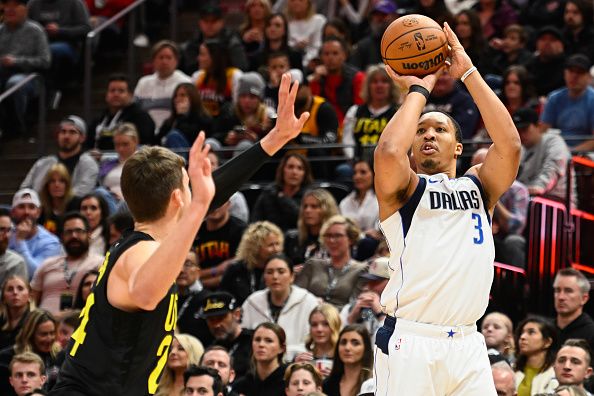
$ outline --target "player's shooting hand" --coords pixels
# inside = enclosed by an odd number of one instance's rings
[[[387,73],[397,86],[399,86],[402,91],[407,92],[412,85],[418,85],[422,86],[431,92],[436,82],[439,77],[443,72],[444,68],[442,67],[434,73],[421,77],[409,75],[401,75],[396,72],[389,66],[385,64],[385,69]]]
[[[447,22],[445,22],[443,29],[449,44],[450,50],[450,55],[451,59],[448,64],[450,64],[448,69],[451,76],[456,79],[460,79],[466,71],[468,71],[473,65],[471,59],[466,53],[462,45],[456,35]]]
[[[299,84],[296,80],[291,86],[291,77],[289,73],[284,73],[281,78],[281,83],[279,89],[276,125],[272,129],[261,141],[262,147],[267,154],[273,155],[288,142],[298,136],[309,116],[309,112],[303,112],[298,119],[295,115],[294,108],[295,99],[298,91]]]
[[[215,193],[215,186],[212,177],[211,163],[208,157],[208,153],[210,150],[210,145],[204,145],[205,137],[205,133],[201,131],[195,141],[190,151],[189,159],[188,172],[193,193],[192,202],[208,207]]]

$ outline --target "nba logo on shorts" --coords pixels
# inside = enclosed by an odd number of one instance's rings
[[[402,341],[402,338],[398,338],[395,345],[395,350],[400,350]]]
[[[423,37],[421,33],[419,32],[418,32],[414,34],[414,39],[416,43],[418,50],[424,50],[426,46],[425,47],[425,42]]]

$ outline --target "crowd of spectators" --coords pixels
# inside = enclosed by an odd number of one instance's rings
[[[526,257],[526,220],[530,197],[539,196],[578,207],[579,202],[570,170],[571,152],[594,152],[594,93],[591,71],[594,54],[593,2],[586,0],[404,0],[397,3],[387,0],[249,0],[244,4],[245,20],[241,27],[228,24],[219,1],[200,2],[196,36],[178,42],[156,39],[149,58],[152,72],[134,84],[128,75],[113,72],[105,87],[105,110],[88,120],[72,114],[61,121],[56,134],[58,152],[36,160],[9,206],[0,210],[0,395],[43,394],[53,386],[69,340],[107,250],[134,225],[119,187],[123,163],[142,145],[162,145],[185,155],[201,129],[214,149],[210,156],[214,168],[265,135],[275,125],[279,77],[286,72],[301,83],[295,102],[296,115],[310,111],[311,117],[257,195],[248,200],[239,192],[205,218],[178,279],[178,333],[172,343],[157,395],[193,394],[200,386],[215,395],[301,395],[319,391],[331,396],[353,396],[372,392],[372,341],[385,316],[379,298],[391,275],[387,258],[390,253],[380,231],[373,182],[373,147],[404,95],[381,67],[380,38],[387,25],[403,13],[418,12],[452,25],[473,62],[505,104],[519,132],[524,150],[518,178],[496,205],[492,219],[497,261],[524,269]],[[564,269],[557,273],[553,287],[555,317],[529,315],[515,326],[505,313],[491,312],[482,321],[481,329],[490,352],[496,387],[500,395],[589,395],[594,322],[583,310],[591,290],[588,280],[577,270]],[[59,90],[77,67],[85,33],[130,3],[122,0],[0,0],[3,16],[0,26],[0,89],[8,89],[31,72],[42,72],[51,89]],[[459,159],[459,173],[482,161],[487,151],[481,116],[465,88],[445,72],[438,80],[425,108],[450,113],[461,126],[466,155]],[[38,93],[37,80],[0,105],[0,128],[6,137],[22,135],[27,127],[25,110]],[[321,187],[315,182],[322,177],[343,182],[344,195]],[[318,159],[329,156],[338,160],[321,172]],[[118,34],[126,26],[120,23],[109,34]]]

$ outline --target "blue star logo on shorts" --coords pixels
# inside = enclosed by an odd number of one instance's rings
[[[453,338],[454,334],[456,334],[456,332],[451,329],[451,330],[447,332],[448,336],[448,338]]]

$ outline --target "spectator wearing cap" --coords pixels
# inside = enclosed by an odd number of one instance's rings
[[[592,0],[566,0],[564,12],[564,39],[566,47],[566,53],[569,55],[581,53],[589,57],[590,60],[594,60],[594,34],[593,17],[594,13]]]
[[[239,79],[237,94],[237,102],[223,108],[221,114],[215,121],[213,138],[226,146],[246,145],[247,148],[254,142],[258,140],[268,133],[272,126],[272,119],[275,115],[274,111],[263,103],[264,98],[265,82],[262,76],[256,72],[249,72],[242,75]]]
[[[42,188],[43,181],[49,169],[58,162],[63,164],[68,170],[71,176],[72,187],[74,195],[79,196],[83,196],[91,192],[96,185],[99,168],[97,163],[93,157],[88,153],[82,151],[82,146],[85,141],[87,132],[86,123],[79,117],[75,115],[70,115],[63,119],[60,124],[57,136],[58,150],[57,155],[51,155],[43,157],[36,161],[19,188],[32,188],[39,192]]]
[[[354,104],[359,105],[363,103],[361,96],[361,92],[365,75],[364,73],[347,63],[348,53],[347,45],[342,39],[335,37],[328,37],[324,42],[320,50],[320,56],[322,64],[316,67],[315,72],[310,77],[310,85],[312,93],[326,99],[334,108],[338,117],[339,123],[339,137],[345,115],[349,108]]]
[[[264,280],[267,288],[252,293],[242,305],[242,325],[247,328],[254,329],[263,322],[272,322],[278,324],[286,331],[286,357],[291,361],[296,352],[300,350],[304,340],[309,332],[309,316],[312,310],[319,305],[318,298],[306,290],[293,284],[294,278],[293,266],[289,258],[282,254],[277,254],[268,259],[264,268]]]
[[[565,61],[564,46],[561,30],[554,26],[545,26],[538,30],[536,37],[536,50],[531,60],[526,66],[533,79],[538,96],[545,96],[554,90],[562,87],[564,83],[563,78],[563,66]]]
[[[85,274],[93,270],[97,270],[103,261],[103,257],[89,250],[90,238],[89,223],[83,215],[77,212],[69,212],[64,216],[59,228],[60,239],[64,248],[64,253],[49,258],[40,264],[31,281],[31,296],[37,306],[50,312],[55,315],[64,314],[74,308],[74,297]]]
[[[27,265],[27,271],[30,278],[44,260],[50,257],[59,255],[62,251],[62,247],[58,238],[36,222],[41,214],[41,205],[39,197],[36,191],[30,188],[26,188],[18,191],[13,197],[11,214],[16,227],[9,241],[9,248],[13,250],[24,258]]]
[[[155,44],[152,49],[152,64],[155,71],[153,74],[142,77],[137,84],[134,93],[135,100],[139,103],[143,110],[147,111],[155,123],[156,130],[158,130],[166,119],[171,115],[171,101],[175,88],[182,83],[191,83],[190,77],[181,71],[177,70],[179,59],[179,51],[177,46],[174,42],[167,40],[162,40]]]
[[[8,248],[10,238],[14,232],[14,226],[8,209],[0,208],[0,285],[4,285],[5,280],[9,277],[14,275],[19,276],[24,279],[28,279],[27,266],[22,256],[19,254]]]
[[[364,37],[355,44],[349,61],[354,66],[360,70],[366,70],[369,65],[382,63],[381,51],[381,39],[384,32],[391,22],[395,20],[398,16],[396,4],[389,0],[384,0],[377,2],[370,13],[368,18],[370,33]]]
[[[197,61],[201,44],[208,40],[216,39],[222,42],[225,49],[229,53],[230,61],[230,65],[240,70],[247,71],[249,66],[248,60],[241,37],[234,31],[225,25],[222,8],[219,0],[206,0],[201,6],[199,10],[198,29],[196,37],[184,43],[181,48],[181,54],[180,69],[189,75],[205,67],[197,62],[201,60]]]
[[[199,314],[200,317],[205,319],[212,335],[215,339],[213,345],[218,345],[227,349],[233,360],[233,368],[238,378],[244,376],[250,368],[250,362],[252,351],[251,342],[253,331],[241,327],[241,310],[234,296],[227,292],[213,292],[204,299]]]
[[[24,79],[27,73],[37,72],[47,69],[50,65],[50,55],[49,44],[41,26],[28,18],[27,0],[0,0],[4,10],[3,22],[0,26],[0,92],[10,89]],[[0,127],[11,137],[22,135],[26,131],[25,114],[29,100],[35,97],[37,93],[37,81],[33,81],[26,84],[24,88],[17,91],[0,108]]]
[[[52,60],[51,69],[52,78],[55,79],[58,88],[70,79],[75,65],[78,61],[83,42],[87,34],[91,29],[88,11],[83,1],[79,0],[30,0],[28,5],[30,18],[42,25],[49,39]]]
[[[342,322],[346,325],[358,323],[364,324],[370,332],[373,338],[377,329],[383,325],[383,321],[385,317],[380,301],[380,297],[390,278],[391,272],[389,265],[389,257],[377,257],[371,260],[367,271],[358,276],[366,281],[361,292],[354,301],[344,306],[340,313]]]
[[[520,108],[512,116],[515,125],[518,130],[523,148],[520,169],[517,179],[527,187],[531,196],[542,196],[562,202],[566,201],[567,164],[570,159],[570,152],[559,131],[550,129],[544,131],[539,127],[538,115],[533,108]],[[572,195],[572,201],[575,205],[576,196],[575,191]]]
[[[594,134],[594,88],[590,86],[592,78],[589,72],[591,65],[590,60],[584,54],[574,54],[567,59],[564,71],[565,87],[554,91],[548,96],[541,118],[542,128],[545,130],[552,127],[561,130],[561,134],[565,139],[572,137],[592,138]],[[594,139],[583,140],[576,142],[569,141],[570,146],[579,143],[572,148],[577,151],[589,151],[594,150]]]

